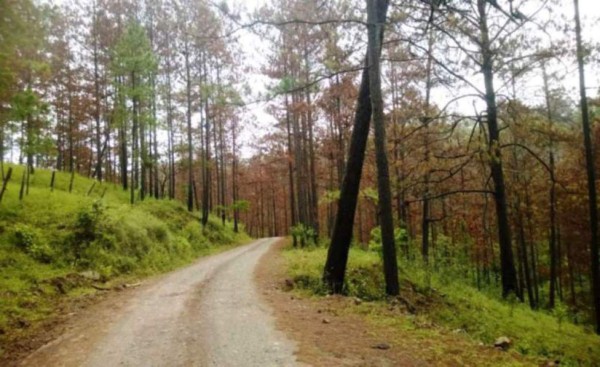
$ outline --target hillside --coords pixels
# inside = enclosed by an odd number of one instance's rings
[[[412,351],[432,365],[507,366],[554,366],[557,360],[560,366],[598,366],[600,362],[600,340],[589,325],[576,325],[564,306],[558,307],[554,310],[532,310],[517,300],[501,300],[491,292],[474,288],[462,276],[460,270],[427,268],[418,260],[407,261],[399,257],[401,291],[398,297],[386,297],[382,270],[381,247],[376,245],[369,249],[354,246],[350,252],[345,290],[340,313],[359,316],[378,333],[388,332],[394,335],[392,342],[406,352]],[[309,298],[325,309],[329,308],[330,297],[321,279],[327,249],[322,247],[312,247],[300,249],[289,246],[283,252],[288,279],[285,284],[300,298]],[[509,338],[505,354],[494,353],[494,345],[498,338]]]
[[[66,302],[79,299],[114,286],[134,282],[143,277],[167,271],[191,262],[197,258],[248,240],[246,234],[235,234],[228,222],[224,227],[217,218],[211,218],[204,232],[200,226],[199,217],[190,213],[177,202],[150,199],[132,206],[128,202],[128,194],[115,185],[98,183],[78,175],[74,176],[72,190],[69,194],[70,174],[56,172],[54,191],[50,189],[51,171],[37,169],[31,177],[29,193],[20,202],[19,195],[23,167],[13,166],[13,173],[0,207],[0,356],[4,349],[34,333]]]

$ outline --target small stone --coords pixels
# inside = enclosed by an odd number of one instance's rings
[[[362,304],[362,300],[359,298],[354,298],[354,303],[355,305],[359,305]]]
[[[512,342],[508,337],[504,336],[497,338],[494,343],[494,347],[504,350],[508,350],[512,343]]]
[[[391,348],[389,344],[385,343],[379,343],[374,345],[371,347],[374,349],[384,350],[387,350]]]
[[[99,281],[101,279],[101,275],[97,272],[92,270],[89,270],[78,273],[83,277],[83,278],[95,281]]]
[[[330,324],[331,322],[330,320],[325,318],[325,319],[322,320],[322,323],[325,324]]]

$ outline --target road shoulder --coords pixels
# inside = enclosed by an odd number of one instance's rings
[[[255,274],[261,295],[274,311],[277,321],[277,327],[298,343],[297,357],[300,362],[316,366],[423,366],[430,365],[423,360],[414,357],[404,351],[396,344],[391,341],[397,339],[391,335],[392,330],[374,327],[360,316],[345,311],[351,306],[352,300],[344,297],[307,298],[294,295],[286,284],[286,275],[285,262],[280,254],[287,241],[282,240],[265,254],[256,269]]]

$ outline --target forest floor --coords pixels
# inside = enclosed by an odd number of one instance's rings
[[[351,297],[331,296],[310,296],[302,292],[292,290],[293,284],[288,275],[286,261],[282,254],[286,241],[282,241],[265,255],[255,273],[262,291],[263,296],[275,311],[278,327],[298,343],[297,357],[300,362],[316,366],[524,366],[535,366],[540,365],[522,358],[516,353],[502,351],[476,341],[459,331],[445,330],[434,325],[423,325],[419,328],[405,327],[404,320],[413,317],[409,313],[403,314],[393,305],[388,308],[376,303],[365,302]]]

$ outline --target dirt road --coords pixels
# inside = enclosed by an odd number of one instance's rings
[[[278,239],[263,239],[246,246],[204,259],[191,266],[151,281],[137,289],[113,300],[108,300],[74,322],[59,339],[43,347],[24,360],[23,366],[204,366],[295,366],[294,344],[275,328],[271,310],[260,301],[254,281],[253,272],[259,260]]]

